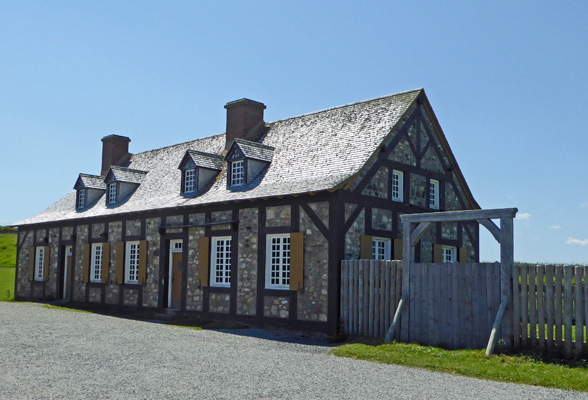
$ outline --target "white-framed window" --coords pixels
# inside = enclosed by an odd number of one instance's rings
[[[439,209],[439,181],[437,180],[431,179],[429,183],[429,208],[434,209]]]
[[[102,271],[103,249],[103,243],[95,243],[97,244],[92,244],[91,249],[91,254],[90,277],[90,282],[102,282]]]
[[[231,161],[231,180],[230,184],[233,186],[241,185],[245,183],[245,177],[244,160]]]
[[[111,204],[116,203],[117,199],[117,185],[115,181],[114,183],[110,183],[108,186],[108,203]]]
[[[229,287],[231,279],[231,250],[232,238],[229,236],[225,237],[212,237],[211,252],[211,268],[210,285],[218,287]]]
[[[394,201],[403,202],[403,190],[404,190],[403,186],[404,180],[402,171],[393,170],[392,175],[392,200]]]
[[[139,257],[139,251],[140,241],[132,241],[130,242],[126,242],[125,268],[125,283],[138,283]]]
[[[457,256],[457,251],[456,247],[452,246],[442,246],[442,255],[443,263],[453,263],[457,261],[456,254]]]
[[[373,237],[372,240],[372,260],[391,260],[391,239],[381,238],[377,238]]]
[[[290,289],[290,234],[273,234],[266,237],[266,288],[271,289]]]
[[[78,192],[78,208],[82,208],[85,207],[86,201],[86,190],[84,189],[80,189]]]
[[[195,191],[196,187],[196,169],[189,169],[185,171],[184,182],[184,192],[191,192]]]
[[[42,247],[37,247],[35,250],[35,264],[34,277],[35,281],[41,281],[43,280],[44,272],[44,265],[45,249]]]

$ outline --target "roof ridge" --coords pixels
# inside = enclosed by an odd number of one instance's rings
[[[275,147],[256,142],[238,138],[237,138],[233,140],[238,143],[241,143],[252,146],[257,147],[263,148],[269,150],[275,150]]]
[[[327,108],[325,109],[299,115],[278,120],[267,123],[272,124],[293,119],[312,115],[324,112],[351,106],[363,103],[367,103],[383,99],[402,95],[414,92],[424,91],[424,87],[404,91],[392,94],[381,96],[365,100],[355,102],[333,107]]]
[[[113,168],[126,171],[127,172],[134,172],[146,174],[150,171],[139,170],[121,166],[111,165],[110,168]]]
[[[188,149],[187,151],[192,153],[196,153],[201,154],[207,156],[211,156],[223,159],[224,158],[222,155],[218,154],[204,152],[197,150]]]

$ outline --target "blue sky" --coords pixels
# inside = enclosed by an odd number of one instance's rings
[[[579,1],[409,2],[377,1],[351,2],[323,2],[229,1],[220,2],[168,1],[3,1],[0,16],[0,158],[1,168],[0,225],[5,225],[38,213],[71,190],[79,172],[100,173],[101,137],[114,133],[131,137],[131,152],[137,152],[224,132],[226,102],[245,97],[266,103],[266,122],[423,86],[475,197],[483,208],[518,207],[519,215],[515,223],[515,259],[529,262],[588,263],[588,17],[588,3]],[[488,234],[481,238],[481,260],[497,259],[498,251]]]

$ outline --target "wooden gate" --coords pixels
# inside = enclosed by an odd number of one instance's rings
[[[408,327],[406,333],[407,341],[449,348],[485,348],[501,301],[500,272],[500,263],[442,264],[418,263],[411,266],[410,294],[407,312]]]

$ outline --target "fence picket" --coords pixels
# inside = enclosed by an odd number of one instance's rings
[[[563,346],[562,336],[563,328],[563,266],[556,266],[555,271],[556,278],[555,285],[555,289],[556,293],[555,298],[555,322],[556,342],[557,346]]]
[[[521,300],[520,307],[521,329],[521,341],[524,348],[528,345],[529,332],[528,334],[528,302],[527,298],[529,290],[528,287],[528,269],[526,264],[520,265],[521,287]]]
[[[521,339],[521,310],[520,287],[520,268],[518,265],[513,265],[513,320],[513,344],[514,348],[519,347]]]
[[[572,285],[572,267],[569,265],[565,265],[564,268],[564,331],[565,336],[564,339],[564,344],[566,357],[571,357],[572,353],[572,328],[573,308]]]
[[[535,281],[536,283],[536,265],[528,265],[528,283],[529,319],[529,333],[530,343],[534,348],[537,344],[537,325],[536,302],[536,295],[537,291]]]
[[[554,344],[554,292],[553,288],[554,284],[554,269],[553,265],[547,265],[545,269],[546,275],[546,308],[547,328],[546,343],[548,351],[552,349]]]
[[[545,347],[545,320],[544,297],[544,286],[545,268],[542,264],[537,267],[537,282],[536,286],[537,298],[537,321],[538,333],[539,347],[542,351]]]
[[[575,328],[576,326],[575,335],[576,333],[575,342],[575,357],[579,359],[582,353],[584,330],[583,312],[582,289],[582,282],[584,275],[584,268],[579,266],[574,267],[575,279],[575,297],[574,301],[575,317]]]
[[[583,287],[584,301],[584,313],[585,311],[584,321],[586,325],[587,335],[586,339],[586,343],[584,345],[585,350],[588,351],[588,271],[585,270],[585,275]]]
[[[375,287],[374,283],[375,281],[375,266],[376,260],[371,260],[369,264],[368,293],[369,298],[368,311],[368,316],[367,321],[368,331],[367,335],[370,337],[374,337],[374,321],[373,317],[374,311],[374,304],[376,295],[375,294]]]

